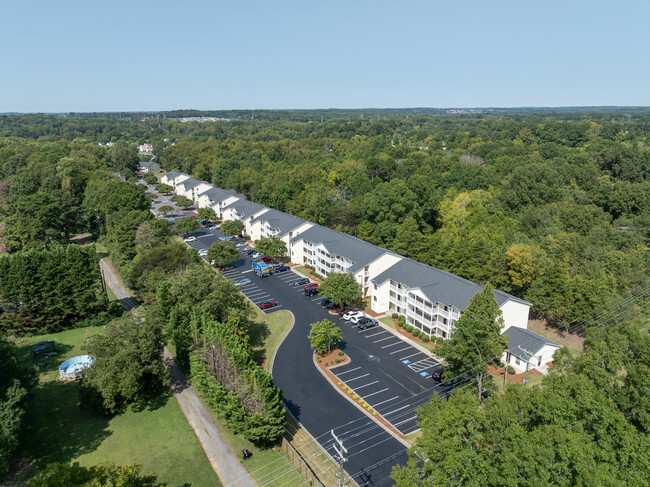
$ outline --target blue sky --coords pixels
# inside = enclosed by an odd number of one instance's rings
[[[627,105],[650,105],[650,1],[519,0],[413,1],[352,0],[302,1],[154,1],[0,0],[0,43],[3,47],[0,75],[0,112],[63,112],[161,110],[185,108],[209,109],[254,108],[476,107]]]

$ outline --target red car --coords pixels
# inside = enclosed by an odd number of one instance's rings
[[[261,309],[265,309],[277,306],[277,302],[275,301],[266,301],[259,303],[260,310]]]
[[[309,289],[318,288],[319,286],[319,284],[314,282],[305,286],[304,289],[305,291]]]
[[[264,262],[268,262],[272,259],[269,257],[263,257],[261,260]]]

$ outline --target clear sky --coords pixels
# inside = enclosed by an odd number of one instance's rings
[[[508,0],[447,0],[395,1],[371,0],[231,1],[0,0],[0,112],[64,112],[255,108],[468,107],[650,105],[650,0]]]

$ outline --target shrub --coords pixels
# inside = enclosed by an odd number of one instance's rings
[[[327,362],[326,361],[324,365],[327,366],[330,364]]]
[[[353,392],[350,388],[350,390],[348,390],[348,394],[351,394],[349,395],[353,394]]]
[[[318,363],[322,363],[322,360],[320,359],[318,359]]]
[[[359,396],[355,394],[353,397],[353,399],[357,400]]]
[[[422,338],[423,342],[428,343],[430,340],[429,336],[425,335]]]
[[[360,399],[358,400],[359,404],[363,406],[364,402],[363,399]]]
[[[394,319],[398,319],[398,313],[394,312],[395,313],[392,313],[391,317]]]
[[[341,360],[337,358],[335,361],[336,365],[337,364],[341,362]]]
[[[405,325],[403,328],[409,333],[411,333],[413,329],[412,326],[408,325]]]
[[[340,351],[338,353],[339,356],[343,356],[344,354],[344,352]]]
[[[342,385],[342,382],[340,381],[339,380],[337,385],[340,386]]]
[[[507,370],[508,374],[512,375],[516,374],[516,370],[511,366],[508,366]]]
[[[417,338],[419,337],[420,333],[420,331],[416,329],[413,329],[412,333],[411,331],[412,336],[416,337]]]
[[[377,416],[378,413],[375,411],[373,412],[373,416]]]
[[[367,407],[368,411],[372,411],[372,407],[369,405],[367,405]]]
[[[401,324],[407,323],[406,322],[406,317],[404,315],[400,315],[398,318],[398,322]]]
[[[345,390],[349,389],[348,388],[347,386],[343,385],[342,389]]]

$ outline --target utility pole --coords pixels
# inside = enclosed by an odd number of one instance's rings
[[[505,349],[504,351],[506,355],[506,360],[504,370],[504,377],[503,388],[505,392],[506,386],[506,385],[508,370],[509,364],[508,366],[509,360],[509,353],[510,353],[508,349]]]
[[[526,354],[526,365],[524,381],[523,380],[524,386],[527,382],[527,377],[529,368],[530,358],[531,358],[533,354],[527,350],[520,347],[518,347],[519,349],[520,350]]]
[[[338,444],[340,448],[337,448],[335,444],[333,447],[339,456],[339,472],[336,474],[338,478],[338,487],[345,487],[347,484],[345,476],[345,472],[343,466],[347,460],[343,454],[347,454],[348,452],[343,445],[343,442],[337,438],[331,429],[331,433],[334,439]]]

